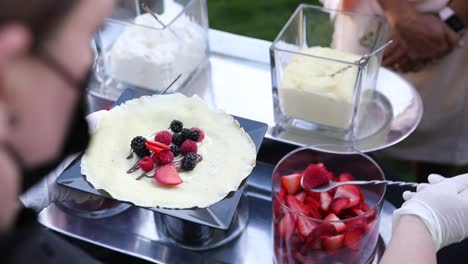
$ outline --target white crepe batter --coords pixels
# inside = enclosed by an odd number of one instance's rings
[[[116,199],[131,202],[136,205],[146,207],[184,208],[201,207],[207,207],[226,197],[229,192],[237,190],[242,181],[249,175],[255,165],[256,155],[256,147],[248,135],[231,116],[221,111],[213,111],[197,96],[189,98],[179,94],[171,95],[159,95],[136,99],[114,108],[102,119],[93,135],[91,144],[83,157],[81,171],[88,181],[97,189],[103,189]],[[147,136],[159,131],[168,129],[169,124],[175,119],[182,121],[187,128],[196,127],[201,128],[205,133],[205,138],[199,145],[199,152],[204,158],[193,171],[180,172],[183,183],[176,186],[165,186],[159,184],[152,178],[135,179],[143,172],[140,170],[131,174],[127,174],[127,170],[138,160],[136,156],[129,160],[125,159],[129,153],[131,139],[140,135]]]

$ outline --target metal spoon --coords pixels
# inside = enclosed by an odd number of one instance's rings
[[[356,65],[357,63],[359,67],[364,67],[366,64],[367,66],[368,61],[370,58],[371,57],[384,49],[394,41],[392,40],[390,40],[372,52],[373,53],[363,55],[359,60],[355,61]],[[330,77],[333,77],[338,74],[341,73],[354,66],[355,65],[349,65],[347,66],[342,68],[335,72],[331,74],[330,73]]]
[[[329,183],[328,184],[317,187],[311,189],[304,186],[303,181],[304,177],[302,177],[301,181],[301,185],[303,189],[313,192],[325,192],[337,187],[344,185],[366,185],[370,184],[375,185],[379,184],[392,185],[404,186],[417,187],[418,183],[409,182],[395,181],[380,180],[362,181],[351,181],[341,182],[329,181]]]
[[[157,16],[153,10],[147,5],[144,3],[141,4],[141,5],[143,9],[153,17],[159,24],[165,28],[166,28],[178,39],[179,39],[178,35],[169,27],[164,24]]]

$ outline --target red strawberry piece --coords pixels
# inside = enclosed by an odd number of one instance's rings
[[[329,173],[323,165],[311,164],[310,164],[303,173],[303,187],[306,189],[311,189],[328,183],[329,182],[328,173]]]
[[[340,182],[350,181],[354,181],[355,180],[353,176],[351,174],[347,173],[341,173],[338,177],[337,181]]]
[[[312,207],[317,210],[320,208],[320,202],[312,197],[309,196],[305,198],[304,203],[306,206],[311,207]]]
[[[169,146],[159,142],[147,140],[145,143],[146,148],[151,151],[156,153],[161,151],[164,150],[170,150],[170,148]]]
[[[345,236],[342,233],[341,235],[331,236],[322,236],[322,243],[325,249],[326,249],[329,251],[335,251],[343,247],[343,244]]]
[[[340,198],[342,197],[350,199],[348,205],[344,208],[350,208],[358,205],[361,201],[360,194],[360,188],[354,185],[345,185],[337,188],[336,187],[336,192],[334,198]]]
[[[329,223],[322,223],[312,230],[312,231],[306,239],[306,243],[315,243],[315,240],[320,238],[321,236],[326,235],[331,236],[336,234],[336,230],[335,226]],[[308,246],[313,246],[311,245],[310,245]]]
[[[321,200],[320,199],[320,193],[316,192],[307,192],[307,196],[311,198],[316,200],[317,201]]]
[[[304,202],[306,198],[307,195],[306,192],[302,191],[295,195],[296,199],[300,200],[298,201]]]
[[[344,209],[347,208],[350,202],[350,201],[348,198],[344,197],[338,197],[333,200],[330,206],[331,211],[337,215]]]
[[[281,184],[283,188],[285,188],[288,194],[295,194],[299,191],[301,187],[300,183],[301,179],[301,174],[292,174],[290,175],[282,176],[281,179]]]
[[[334,179],[335,177],[333,173],[331,172],[329,172],[328,175],[328,177],[330,181]]]
[[[366,226],[368,222],[366,218],[361,217],[361,218],[356,219],[348,222],[346,222],[346,231],[352,231],[356,229],[363,230],[361,231],[365,230]]]
[[[151,171],[154,167],[154,162],[152,158],[148,156],[147,156],[143,158],[138,162],[139,167],[146,172]]]
[[[337,232],[340,233],[344,232],[346,227],[345,223],[340,221],[341,219],[336,216],[336,215],[332,213],[332,214],[327,215],[324,219],[324,220],[329,221],[334,221],[330,223],[335,226]]]
[[[365,212],[360,209],[356,208],[352,208],[352,211],[355,216],[358,216],[364,214],[364,213]]]
[[[286,199],[287,192],[285,188],[281,188],[279,192],[278,193],[278,197],[283,204],[287,203],[286,202],[285,197]]]
[[[325,211],[328,211],[333,199],[331,195],[327,192],[324,192],[320,193],[320,208]]]
[[[293,254],[294,259],[299,263],[307,263],[307,257],[301,254],[301,252],[295,251]]]
[[[205,135],[203,131],[204,130],[199,129],[201,128],[194,127],[190,129],[197,131],[198,131],[200,136],[199,135],[199,139],[198,142],[202,142],[205,137]]]
[[[196,143],[196,142],[186,139],[182,144],[180,148],[180,152],[184,155],[191,152],[196,153],[197,153],[198,149]]]
[[[291,213],[287,213],[280,221],[278,225],[278,229],[279,233],[283,238],[285,240],[289,240],[289,239],[294,232],[296,228],[296,222],[293,215]]]
[[[307,238],[313,230],[318,224],[318,223],[306,217],[297,216],[297,228],[299,232],[299,233],[303,238]]]
[[[279,220],[288,212],[285,206],[280,203],[278,199],[273,199],[273,203],[272,201],[273,207],[273,218],[275,222],[275,224]]]
[[[353,230],[347,230],[344,235],[344,244],[348,247],[354,249],[359,249],[360,247],[359,243],[360,245],[361,238],[364,232],[364,230],[362,229],[355,229]]]
[[[172,163],[174,159],[174,153],[168,150],[163,150],[153,155],[153,159],[160,165],[170,164]]]
[[[321,219],[322,217],[321,213],[319,211],[316,207],[309,206],[305,207],[307,208],[308,215],[313,218],[317,219]]]
[[[294,211],[307,215],[307,210],[304,204],[295,197],[296,196],[291,195],[287,195],[286,198],[286,205],[291,209]]]
[[[158,142],[162,143],[169,146],[172,142],[172,134],[168,131],[164,130],[157,133],[154,138],[155,141]]]
[[[177,185],[182,183],[183,181],[177,172],[176,167],[172,164],[167,164],[156,168],[154,177],[157,182],[164,185]]]
[[[370,207],[367,203],[363,202],[365,203],[361,203],[361,211],[362,209],[365,213],[366,212],[370,210]]]

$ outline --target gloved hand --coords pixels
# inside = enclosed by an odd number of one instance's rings
[[[428,178],[429,184],[420,184],[415,192],[404,192],[403,197],[406,201],[402,206],[394,212],[393,219],[393,226],[396,226],[402,215],[413,215],[417,216],[424,222],[431,234],[436,251],[444,247],[453,243],[459,242],[468,237],[468,173],[451,178],[447,178],[432,173]]]
[[[52,203],[57,201],[61,202],[66,201],[73,201],[77,203],[82,203],[90,199],[94,199],[99,197],[87,193],[75,190],[56,184],[56,179],[79,154],[75,154],[68,157],[53,171],[46,176],[43,179],[20,196],[20,200],[25,207],[30,208],[38,212],[45,208]],[[93,113],[87,116],[86,119],[88,123],[90,132],[91,133],[96,129],[101,119],[108,111],[102,110]]]

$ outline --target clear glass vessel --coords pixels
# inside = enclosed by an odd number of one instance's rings
[[[367,122],[375,96],[375,89],[378,71],[381,64],[382,51],[370,57],[366,63],[359,63],[360,58],[366,54],[370,54],[384,43],[386,32],[386,20],[382,17],[334,10],[302,4],[298,7],[274,41],[270,49],[272,82],[275,122],[283,128],[299,132],[321,131],[330,136],[345,139],[352,139],[356,129],[369,126],[361,122]]]
[[[379,223],[386,189],[384,185],[360,185],[360,203],[350,208],[345,209],[336,214],[337,218],[328,218],[331,213],[323,208],[324,199],[321,193],[313,193],[299,190],[295,195],[285,191],[282,181],[282,177],[293,174],[300,173],[311,163],[322,163],[336,178],[340,178],[342,173],[349,173],[357,180],[384,180],[384,175],[379,165],[368,156],[347,147],[330,145],[323,145],[299,148],[286,155],[276,166],[273,173],[272,197],[273,203],[273,234],[274,260],[276,264],[289,263],[329,263],[360,264],[371,263],[375,255],[379,234]],[[328,206],[333,207],[335,202],[338,190],[336,189],[323,194],[331,199]],[[290,202],[297,199],[302,206]],[[335,228],[330,230],[331,225]]]

